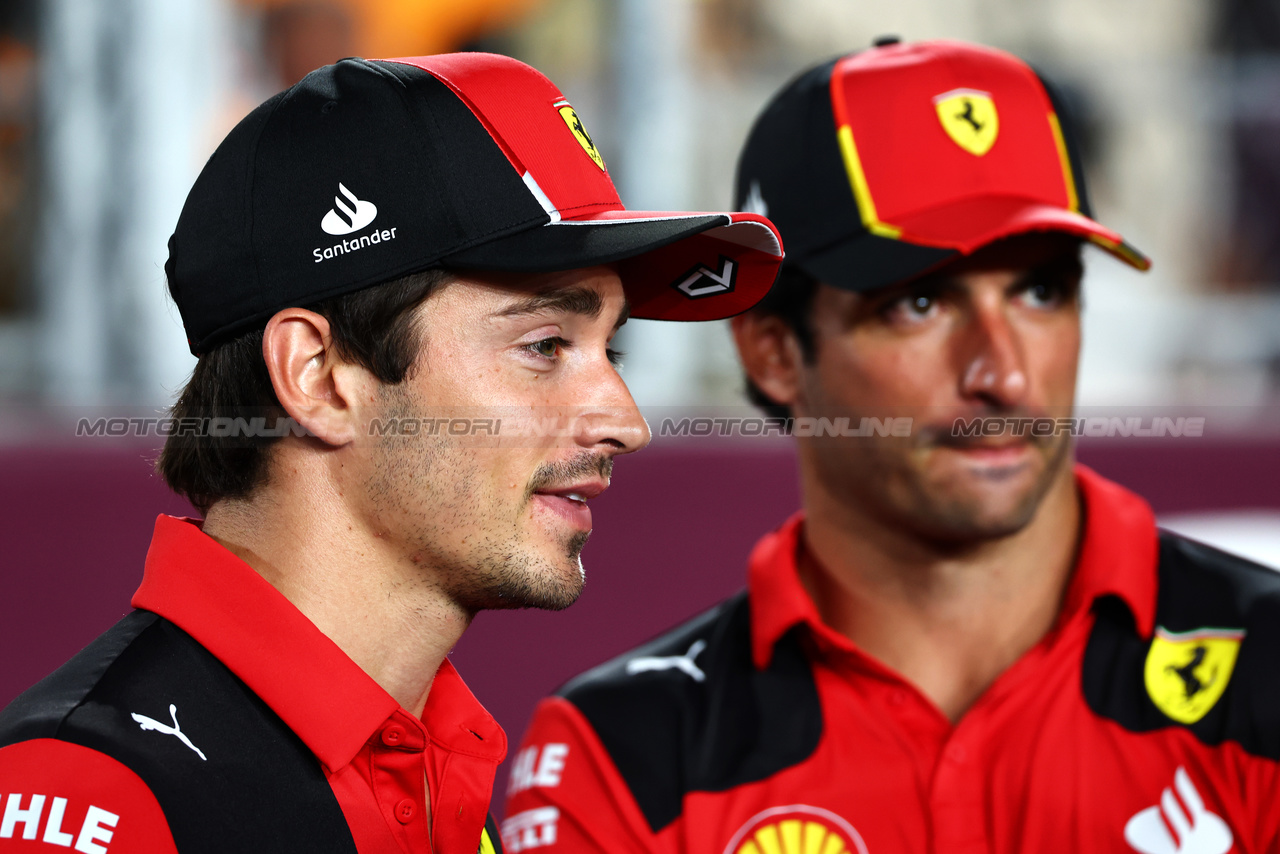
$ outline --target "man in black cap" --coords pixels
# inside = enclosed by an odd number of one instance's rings
[[[777,234],[760,215],[630,212],[622,208],[599,153],[572,107],[542,74],[505,56],[461,54],[389,61],[345,60],[316,72],[245,117],[214,153],[189,194],[170,246],[168,281],[199,363],[176,405],[158,471],[205,515],[204,521],[159,517],[133,613],[0,714],[0,849],[72,847],[81,852],[493,852],[499,839],[486,820],[493,775],[507,748],[504,733],[472,696],[445,657],[480,608],[566,608],[583,586],[580,552],[592,527],[588,501],[607,487],[613,458],[645,446],[648,430],[616,371],[609,341],[628,316],[692,321],[727,316],[749,308],[768,290],[782,256]]]
[[[1091,219],[1069,122],[1051,88],[1018,58],[974,44],[885,42],[814,68],[783,89],[758,118],[739,162],[738,203],[774,218],[788,246],[787,263],[767,300],[732,323],[752,399],[795,427],[804,510],[759,542],[750,560],[747,591],[660,638],[572,681],[540,706],[514,765],[502,835],[509,850],[671,852],[706,854],[1059,851],[1225,854],[1280,846],[1280,820],[1271,806],[1280,781],[1280,706],[1273,662],[1279,650],[1280,579],[1271,571],[1158,530],[1144,500],[1072,462],[1071,437],[1108,423],[1072,415],[1080,337],[1081,242],[1091,242],[1143,270],[1148,262],[1118,235]]]

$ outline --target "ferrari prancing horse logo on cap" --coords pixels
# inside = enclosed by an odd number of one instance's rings
[[[585,129],[575,110],[566,102],[560,101],[555,105],[560,115],[577,141],[592,160],[603,172],[606,168],[603,159],[596,148],[592,139]]]
[[[976,156],[983,156],[990,150],[996,140],[999,128],[998,113],[990,93],[971,89],[955,89],[936,96],[933,100],[941,125],[949,137],[964,150]]]

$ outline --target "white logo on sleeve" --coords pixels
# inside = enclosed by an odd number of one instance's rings
[[[694,662],[695,658],[707,647],[706,640],[698,639],[689,648],[683,656],[641,657],[633,659],[627,663],[626,670],[628,675],[634,675],[639,673],[672,669],[678,669],[685,673],[698,682],[705,681],[706,675]]]
[[[559,787],[570,748],[566,743],[549,743],[542,746],[533,746],[526,748],[519,753],[513,765],[509,780],[508,792],[509,796],[534,787],[551,788]]]
[[[330,210],[322,219],[321,226],[326,233],[337,236],[349,234],[364,228],[374,220],[377,214],[377,207],[370,202],[359,199],[340,182],[338,186],[340,195],[334,197],[335,208]]]
[[[513,853],[552,845],[556,842],[559,811],[557,807],[541,807],[518,813],[504,820],[501,830],[502,843],[505,851]]]
[[[31,841],[38,839],[47,844],[68,848],[73,847],[84,854],[106,854],[120,816],[91,804],[88,808],[78,833],[74,834],[62,830],[69,800],[60,796],[52,798],[43,834],[37,837],[48,797],[42,794],[32,794],[26,808],[22,806],[25,795],[20,793],[10,793],[0,823],[0,839],[14,839],[18,825],[22,826],[21,839]]]
[[[199,756],[202,760],[207,761],[205,754],[193,744],[181,730],[176,719],[176,705],[170,704],[169,709],[173,725],[171,726],[161,723],[151,718],[134,713],[131,716],[140,726],[143,731],[155,731],[176,737]]]
[[[1169,787],[1163,790],[1159,805],[1146,808],[1134,815],[1127,823],[1124,830],[1124,838],[1132,848],[1142,854],[1226,854],[1232,847],[1233,837],[1229,828],[1222,818],[1207,809],[1200,795],[1183,767],[1178,767],[1174,776],[1174,786],[1177,790],[1177,798]]]

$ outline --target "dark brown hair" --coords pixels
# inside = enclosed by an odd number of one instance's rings
[[[263,328],[217,346],[199,357],[191,377],[170,410],[169,432],[155,468],[172,490],[184,496],[203,513],[218,500],[246,497],[268,480],[269,447],[286,434],[302,435],[281,407],[262,356]],[[422,342],[415,311],[435,290],[451,278],[443,269],[430,269],[307,307],[329,320],[334,348],[344,359],[364,367],[385,384],[398,384],[408,376]]]

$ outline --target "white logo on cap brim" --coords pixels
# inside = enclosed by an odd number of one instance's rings
[[[377,217],[377,207],[372,203],[359,199],[341,183],[339,183],[340,196],[334,196],[335,206],[322,218],[321,227],[327,233],[333,235],[345,235],[361,230],[370,224]]]
[[[733,291],[737,272],[737,265],[733,259],[720,255],[720,272],[713,270],[705,265],[700,265],[687,273],[679,280],[672,283],[673,287],[685,294],[689,299],[696,299]]]

